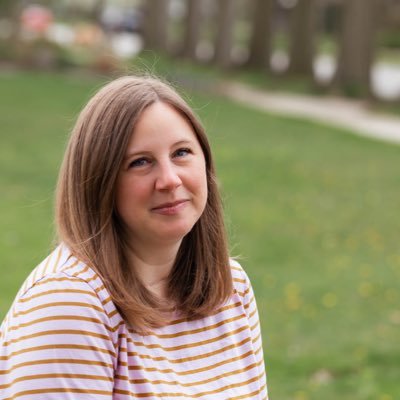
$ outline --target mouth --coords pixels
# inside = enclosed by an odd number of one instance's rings
[[[167,215],[173,215],[177,214],[182,210],[184,209],[186,205],[189,200],[187,199],[183,199],[172,202],[163,203],[152,208],[151,211],[152,211],[158,214]]]
[[[187,199],[182,199],[173,202],[169,202],[158,205],[157,206],[152,208],[152,210],[158,210],[172,208],[176,207],[188,201]]]

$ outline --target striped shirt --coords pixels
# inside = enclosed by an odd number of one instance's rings
[[[94,271],[74,257],[65,246],[61,245],[34,270],[22,286],[0,329],[0,400],[7,400],[68,400],[126,400],[135,398],[158,399],[268,399],[260,329],[256,304],[250,283],[244,271],[237,262],[232,261],[232,272],[234,283],[234,292],[230,300],[209,317],[192,321],[176,319],[166,326],[156,329],[145,335],[135,333],[126,323],[116,308],[100,278]]]

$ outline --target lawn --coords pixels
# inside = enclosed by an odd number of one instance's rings
[[[400,398],[400,290],[400,262],[398,208],[400,196],[400,147],[361,138],[338,129],[298,119],[278,117],[243,107],[223,99],[187,93],[207,128],[214,148],[224,201],[233,255],[238,255],[251,278],[257,297],[263,329],[264,346],[271,400],[395,400]],[[0,211],[2,226],[0,237],[0,263],[2,270],[0,285],[0,319],[4,316],[18,288],[28,273],[48,252],[54,236],[52,210],[54,185],[68,133],[81,106],[105,79],[98,77],[2,71],[0,75],[0,156],[1,184]]]

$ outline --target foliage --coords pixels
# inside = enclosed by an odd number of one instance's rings
[[[400,34],[398,30],[399,29],[385,29],[387,30],[382,30],[379,35],[379,45],[385,48],[392,48],[398,50],[400,50]]]
[[[279,117],[251,110],[222,99],[187,91],[188,96],[205,123],[214,147],[224,198],[233,254],[242,255],[241,262],[250,275],[256,292],[263,329],[264,346],[271,398],[303,400],[396,400],[400,395],[398,377],[400,354],[398,335],[400,320],[398,281],[400,277],[400,256],[398,246],[398,201],[400,194],[398,169],[400,148],[354,136],[341,130],[298,119]],[[47,254],[53,236],[52,201],[56,175],[67,134],[80,107],[100,83],[99,77],[85,82],[75,76],[47,75],[36,73],[1,72],[0,122],[1,126],[0,169],[2,230],[0,236],[0,250],[3,273],[0,282],[0,315],[4,315],[25,275]]]
[[[121,67],[121,62],[104,47],[98,46],[81,46],[77,45],[66,47],[57,44],[44,38],[39,38],[27,41],[6,39],[8,40],[0,40],[0,60],[10,62],[21,67],[36,69],[50,69],[85,68],[91,70],[103,72],[109,72],[117,70]]]

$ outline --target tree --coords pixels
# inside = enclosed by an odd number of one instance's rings
[[[336,72],[335,81],[336,85],[350,94],[355,95],[370,93],[370,75],[374,55],[375,41],[375,36],[377,24],[377,17],[378,5],[376,0],[347,0],[344,4],[338,60],[338,67]]]
[[[270,63],[271,49],[271,38],[272,28],[271,24],[272,8],[273,3],[272,0],[255,0],[254,3],[253,20],[252,24],[253,28],[249,46],[249,54],[248,65],[259,68],[269,67]]]
[[[163,51],[167,50],[167,39],[168,17],[168,12],[169,0],[147,0],[145,10],[144,35],[144,44],[145,48],[159,50]]]
[[[196,50],[198,42],[200,29],[202,5],[202,0],[188,0],[187,5],[187,14],[185,30],[184,44],[183,51],[183,55],[188,58],[195,60],[196,58]]]
[[[234,0],[218,0],[218,13],[217,26],[218,26],[215,49],[214,59],[216,64],[222,67],[229,67],[231,64],[231,53],[233,37],[232,35],[234,20],[235,19]]]
[[[10,0],[4,0],[0,1],[0,15],[3,17],[8,17],[12,14],[13,4],[14,2],[15,4],[15,0],[14,1]]]
[[[289,58],[289,72],[295,74],[304,75],[312,77],[313,73],[313,65],[316,23],[316,0],[298,0],[297,3],[293,9],[290,20],[290,35]]]

